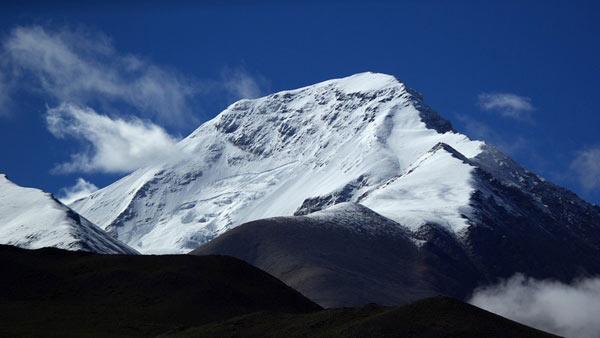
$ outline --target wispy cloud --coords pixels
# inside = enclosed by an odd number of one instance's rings
[[[78,178],[76,182],[73,186],[61,189],[60,195],[58,197],[61,202],[67,205],[75,201],[88,196],[94,192],[98,190],[98,187],[92,183],[87,181],[82,178]]]
[[[600,312],[600,278],[582,279],[570,285],[553,281],[531,279],[519,274],[497,285],[477,290],[471,299],[470,303],[494,313],[539,329],[568,337],[579,338],[591,338],[600,336],[600,322],[597,317]]]
[[[202,97],[213,102],[215,97],[230,101],[242,98],[252,98],[262,95],[268,82],[262,76],[250,73],[243,67],[225,68],[218,79],[197,79],[163,66],[159,66],[141,57],[117,51],[109,38],[101,33],[82,29],[49,29],[40,25],[14,28],[2,42],[0,52],[0,116],[5,113],[13,92],[25,91],[38,95],[55,107],[47,112],[48,129],[57,137],[74,139],[85,146],[82,150],[72,155],[70,161],[57,166],[54,172],[129,172],[160,157],[177,141],[156,123],[181,132],[189,132],[189,126],[199,125]],[[97,114],[95,109],[111,115]]]
[[[222,84],[229,94],[232,99],[250,99],[258,97],[265,94],[265,88],[267,85],[267,81],[261,76],[251,75],[244,67],[239,67],[237,68],[225,68],[222,73]]]
[[[200,90],[193,81],[172,70],[160,67],[148,61],[129,54],[121,54],[116,51],[109,38],[101,34],[82,31],[56,30],[49,30],[39,26],[19,27],[13,30],[3,44],[2,53],[5,65],[15,77],[12,81],[21,83],[29,88],[33,88],[60,101],[66,101],[84,104],[104,100],[111,102],[117,101],[127,103],[149,117],[155,117],[166,123],[181,123],[191,118],[190,100]]]
[[[220,79],[199,79],[189,76],[185,76],[171,68],[157,65],[141,57],[117,51],[108,37],[98,32],[65,29],[53,30],[39,26],[15,27],[2,44],[0,71],[0,89],[18,87],[54,98],[56,103],[69,102],[95,107],[98,102],[104,107],[111,104],[124,103],[135,109],[136,113],[160,122],[165,125],[180,126],[190,122],[199,122],[196,117],[198,102],[203,96],[223,96],[231,100],[246,98],[254,98],[264,94],[264,89],[268,83],[263,76],[249,73],[244,67],[224,67]],[[8,102],[9,90],[3,90],[0,94],[0,109],[3,102]],[[1,71],[12,74],[10,79],[2,76]]]
[[[9,85],[3,73],[1,67],[0,69],[0,117],[4,115],[8,115],[8,110],[7,112],[9,101],[10,103],[10,90]]]
[[[534,153],[534,149],[532,146],[532,142],[519,135],[507,135],[501,134],[485,123],[463,114],[459,114],[455,116],[462,125],[463,125],[465,133],[470,137],[482,140],[497,147],[508,154],[514,155],[525,152],[532,154]]]
[[[570,168],[575,174],[580,184],[584,189],[591,190],[600,188],[600,147],[595,148],[590,148],[579,151],[571,163]]]
[[[127,173],[143,166],[150,165],[161,159],[174,153],[177,140],[171,136],[162,128],[152,123],[135,118],[124,119],[120,118],[112,118],[97,113],[92,109],[72,104],[63,104],[59,106],[48,110],[46,117],[48,130],[55,136],[59,138],[72,138],[84,142],[87,146],[84,151],[72,155],[70,161],[56,166],[54,171],[58,173],[88,172]]]
[[[483,93],[478,96],[479,107],[485,111],[491,111],[500,114],[501,116],[518,120],[529,121],[531,120],[531,114],[535,109],[531,102],[530,98],[509,93]]]

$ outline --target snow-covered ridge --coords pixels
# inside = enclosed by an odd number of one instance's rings
[[[45,247],[54,247],[71,250],[79,250],[110,254],[136,254],[137,252],[119,241],[111,237],[102,230],[57,200],[50,194],[37,189],[21,187],[11,182],[4,174],[0,174],[0,243],[33,249]]]
[[[188,251],[239,224],[260,218],[303,214],[343,202],[359,202],[384,215],[415,229],[433,219],[451,231],[458,231],[468,226],[463,216],[468,210],[468,200],[473,189],[470,179],[472,166],[444,151],[424,161],[423,157],[437,144],[444,143],[469,160],[481,153],[484,144],[453,131],[451,125],[425,104],[421,96],[388,74],[362,73],[345,78],[330,80],[298,89],[280,92],[256,99],[238,101],[211,120],[205,123],[178,144],[179,153],[161,164],[139,170],[90,196],[71,205],[76,210],[118,238],[142,252],[156,253]],[[408,168],[423,160],[415,172],[403,176]],[[435,203],[422,203],[435,196]],[[438,176],[429,180],[430,172]],[[390,180],[397,182],[383,187]],[[413,205],[407,210],[407,201]]]
[[[403,226],[389,219],[358,203],[346,202],[341,202],[325,209],[311,213],[305,216],[307,218],[320,221],[320,226],[329,226],[337,228],[344,228],[367,235],[374,235],[381,234],[393,236],[401,236],[409,238],[409,231]]]
[[[470,199],[475,190],[473,182],[473,173],[474,167],[466,157],[447,144],[440,142],[408,166],[401,175],[393,178],[371,192],[365,197],[361,199],[360,203],[401,224],[415,231],[422,225],[426,223],[440,224],[454,233],[459,233],[464,230],[470,225],[465,215],[469,215],[471,211],[469,204]]]

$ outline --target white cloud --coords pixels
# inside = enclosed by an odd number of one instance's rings
[[[242,67],[224,69],[219,79],[197,80],[167,68],[158,66],[138,56],[118,52],[108,37],[102,34],[79,29],[50,29],[39,26],[13,28],[2,42],[0,52],[0,117],[6,113],[8,104],[14,103],[10,95],[24,90],[58,107],[48,110],[46,118],[49,130],[57,137],[69,137],[82,141],[87,147],[72,156],[70,161],[56,166],[54,172],[129,172],[143,165],[150,163],[169,152],[176,140],[163,129],[155,124],[132,117],[123,117],[122,111],[129,111],[134,115],[159,123],[175,130],[189,132],[190,126],[195,127],[199,121],[195,114],[199,114],[198,102],[201,95],[210,100],[253,98],[263,94],[263,86],[268,82],[261,76],[253,76]],[[91,107],[97,108],[111,116],[97,114]]]
[[[87,181],[82,178],[78,178],[76,182],[73,186],[61,189],[59,200],[64,204],[68,205],[73,202],[80,199],[88,196],[94,192],[98,190],[98,187],[92,183]]]
[[[201,113],[199,98],[203,96],[211,101],[215,97],[232,100],[262,96],[269,82],[264,77],[247,72],[244,67],[224,68],[219,79],[198,79],[155,64],[141,57],[117,51],[108,37],[100,33],[83,30],[64,29],[50,29],[39,26],[21,26],[12,30],[3,41],[0,53],[0,114],[4,111],[9,100],[9,91],[26,90],[39,95],[53,105],[63,102],[72,102],[84,106],[108,109],[113,113],[123,109],[123,104],[140,115],[171,127],[184,127],[200,122],[196,115]]]
[[[31,87],[55,98],[59,101],[68,101],[86,105],[101,100],[125,102],[151,117],[156,117],[168,124],[180,124],[190,119],[190,100],[198,91],[197,86],[176,72],[162,68],[132,55],[119,54],[105,35],[79,31],[51,31],[38,26],[31,27],[19,27],[13,30],[4,42],[2,55],[6,65],[17,78],[12,82],[21,82],[28,81],[27,87]]]
[[[600,188],[600,148],[589,148],[578,152],[575,158],[570,165],[571,170],[575,173],[582,187],[589,190],[593,189]]]
[[[226,68],[222,73],[222,85],[227,92],[229,93],[232,99],[250,99],[258,97],[264,94],[263,88],[266,84],[267,81],[261,76],[253,76],[243,68],[238,68],[234,69]]]
[[[57,165],[53,171],[61,173],[80,172],[94,172],[127,173],[143,166],[149,165],[167,156],[171,156],[175,151],[176,140],[160,127],[152,123],[135,118],[128,119],[114,118],[99,114],[89,108],[71,104],[63,104],[59,106],[48,110],[46,117],[48,130],[55,136],[59,138],[73,138],[85,142],[88,146],[86,150],[72,155],[69,162]]]
[[[514,155],[525,152],[529,153],[530,156],[534,154],[537,159],[538,155],[532,146],[532,142],[519,135],[507,135],[499,133],[488,125],[480,121],[474,119],[467,115],[459,114],[456,117],[463,127],[465,132],[469,137],[482,140],[497,147],[503,151],[514,156]]]
[[[600,278],[583,279],[575,282],[571,285],[564,284],[559,282],[538,280],[527,278],[522,275],[515,276],[497,285],[477,290],[469,302],[474,305],[508,318],[539,329],[572,338],[591,338],[600,336],[600,322],[597,317],[600,312]]]
[[[520,120],[531,120],[531,114],[535,109],[531,102],[531,98],[515,95],[517,94],[505,93],[481,93],[478,97],[480,107],[484,110],[496,112],[504,117]]]

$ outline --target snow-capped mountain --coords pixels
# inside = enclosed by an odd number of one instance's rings
[[[533,227],[554,238],[567,228],[595,249],[600,248],[600,236],[584,236],[593,229],[600,230],[600,210],[567,191],[548,183],[524,169],[494,148],[454,131],[451,125],[426,105],[420,95],[387,74],[361,73],[353,76],[327,81],[303,88],[281,92],[257,99],[238,101],[180,142],[173,156],[156,165],[140,169],[109,186],[73,203],[71,207],[113,235],[141,252],[150,253],[186,252],[244,222],[275,216],[304,215],[343,202],[360,203],[400,224],[413,234],[415,241],[426,244],[431,242],[431,234],[452,238],[455,244],[468,249],[478,245],[481,231],[513,231],[511,224],[515,222],[526,228]],[[541,216],[549,223],[548,229],[539,221]]]
[[[71,250],[79,250],[110,254],[137,254],[137,252],[106,233],[101,229],[84,218],[57,200],[50,194],[37,189],[21,187],[8,180],[5,175],[0,174],[0,239],[1,243],[32,249],[47,247],[54,247]]]

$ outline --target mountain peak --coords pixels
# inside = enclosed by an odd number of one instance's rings
[[[417,91],[408,87],[402,82],[392,75],[381,73],[367,72],[363,72],[346,77],[323,82],[314,86],[333,84],[342,90],[347,93],[368,92],[376,92],[391,88],[397,89],[400,96],[407,100],[409,104],[415,107],[419,112],[422,121],[428,129],[433,129],[441,133],[449,132],[454,130],[450,122],[442,117],[430,107],[424,103],[423,95]]]
[[[453,131],[450,124],[422,102],[422,98],[391,75],[367,72],[276,93],[256,99],[237,101],[179,143],[182,155],[149,168],[143,168],[88,198],[75,203],[71,206],[115,236],[143,252],[184,252],[239,224],[259,218],[292,215],[302,207],[307,211],[315,211],[340,202],[357,202],[362,195],[401,173],[436,144],[444,142],[469,159],[479,153],[481,144]]]
[[[360,92],[377,91],[392,87],[397,87],[403,89],[405,88],[404,84],[397,80],[394,76],[382,73],[366,72],[360,73],[341,78],[329,80],[316,85],[316,86],[323,85],[330,85],[332,84],[348,93]]]

